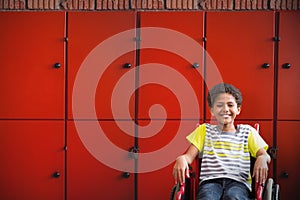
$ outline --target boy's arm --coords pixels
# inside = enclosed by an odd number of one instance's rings
[[[256,159],[253,171],[253,175],[255,178],[256,182],[259,182],[259,184],[265,183],[266,180],[268,175],[268,164],[270,163],[271,159],[270,157],[264,148],[262,148],[258,150],[256,154]]]
[[[189,167],[188,165],[192,163],[195,158],[199,153],[198,149],[192,144],[191,144],[186,153],[182,155],[177,158],[173,169],[173,174],[176,184],[177,182],[184,183],[185,181],[185,176],[189,177]]]

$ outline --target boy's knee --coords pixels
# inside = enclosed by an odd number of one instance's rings
[[[249,200],[249,193],[247,189],[246,188],[236,187],[232,187],[230,188],[224,192],[224,194],[223,199],[226,200]]]
[[[222,189],[220,185],[215,183],[209,183],[202,185],[199,189],[197,195],[197,200],[199,199],[204,200],[219,200],[221,198],[222,194]]]

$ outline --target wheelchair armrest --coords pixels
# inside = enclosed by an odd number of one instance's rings
[[[264,186],[263,184],[260,184],[256,182],[255,187],[255,199],[258,200],[263,200],[263,196]]]
[[[181,183],[178,183],[174,186],[173,187],[171,194],[171,200],[186,200],[191,199],[188,197],[192,194],[190,194],[191,190],[191,178],[186,178],[184,183],[180,184]]]
[[[181,183],[183,184],[179,184],[179,189],[176,194],[176,200],[181,200],[183,196],[185,191],[185,186],[186,188],[185,183]]]

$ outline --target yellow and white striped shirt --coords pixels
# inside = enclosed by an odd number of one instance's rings
[[[250,158],[250,155],[255,158],[257,151],[261,148],[267,149],[269,147],[259,134],[252,126],[243,124],[237,125],[237,132],[221,132],[217,126],[217,125],[206,124],[199,125],[191,134],[187,136],[187,140],[198,149],[202,158],[200,177],[200,182],[207,180],[218,178],[230,178],[243,183],[251,190]]]

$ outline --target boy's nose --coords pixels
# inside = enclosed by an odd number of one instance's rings
[[[229,111],[229,106],[225,105],[223,107],[224,111]]]

